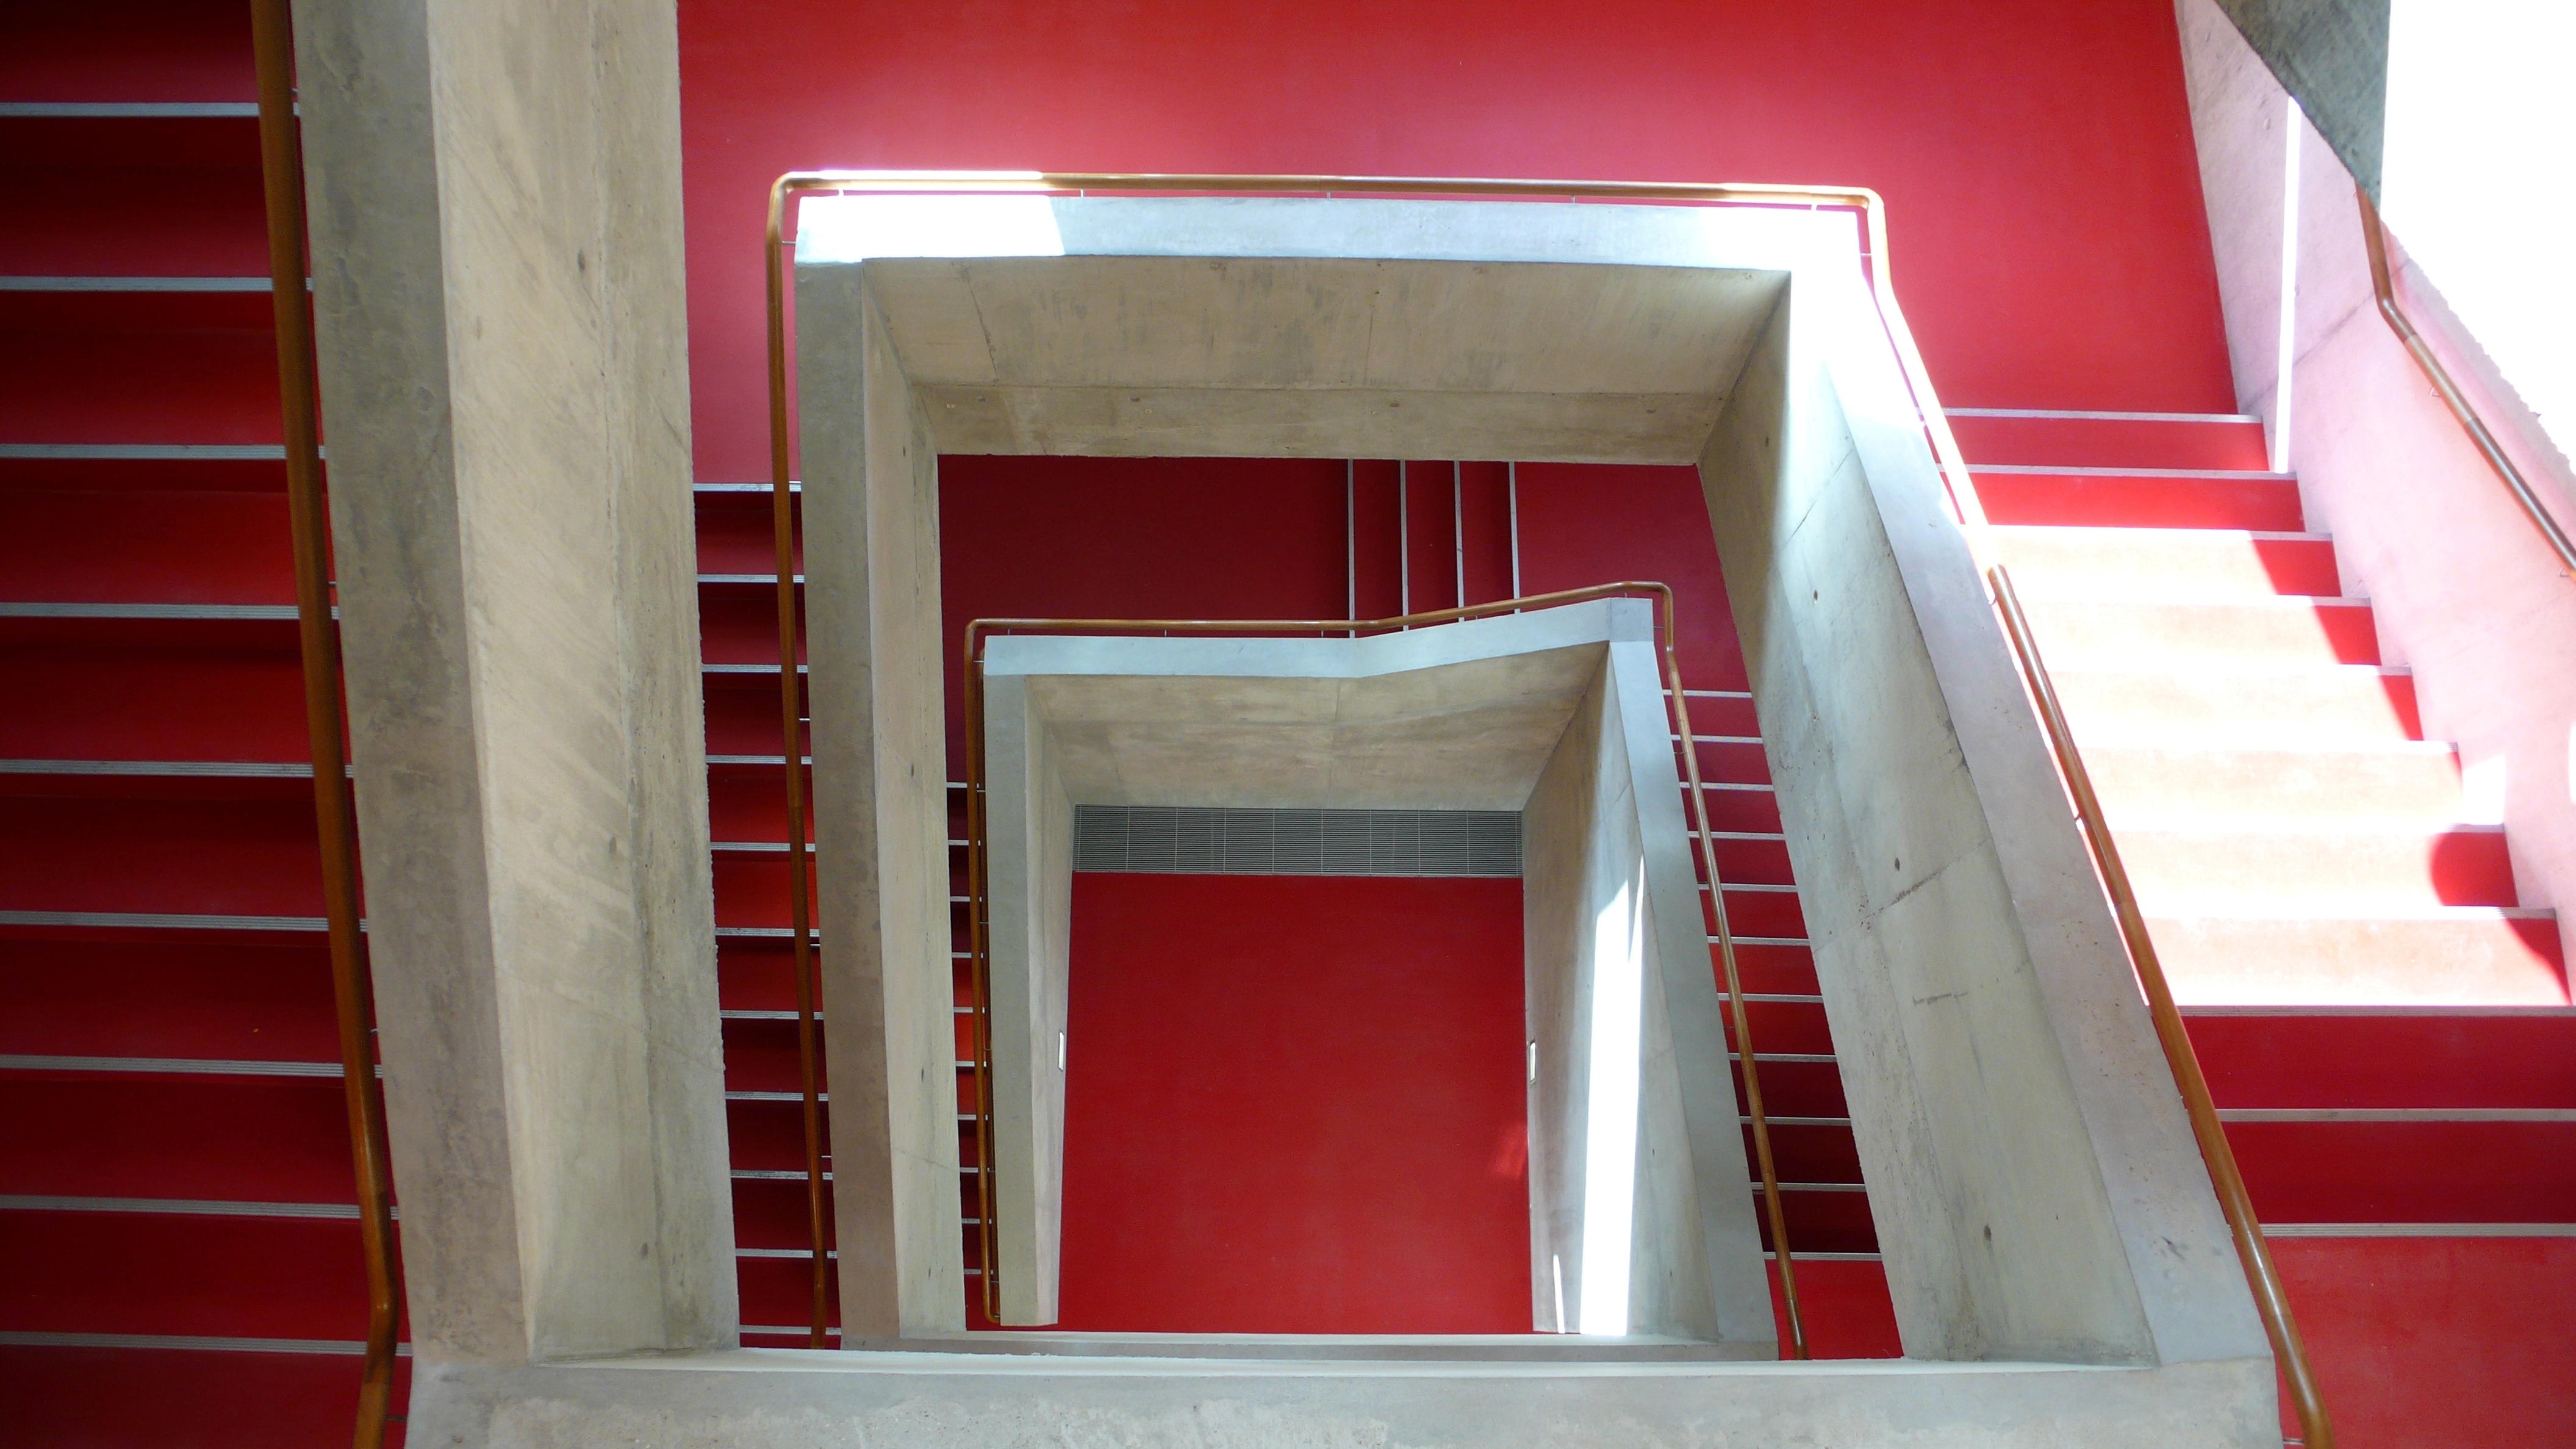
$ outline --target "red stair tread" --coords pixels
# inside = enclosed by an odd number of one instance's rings
[[[2193,477],[2149,474],[2043,473],[1997,473],[1971,467],[1978,495],[1990,524],[2105,527],[2213,528],[2282,532],[2301,532],[2304,514],[2295,481],[2282,477]]]
[[[0,336],[0,439],[13,443],[92,444],[277,444],[282,426],[276,388],[274,339],[265,332],[241,330],[105,332],[19,332]]]
[[[292,557],[285,498],[280,493],[0,490],[0,587],[10,601],[293,605]]]
[[[251,101],[256,99],[248,8],[205,4],[192,0],[93,0],[79,6],[14,6],[0,22],[0,99],[15,101]]]
[[[0,910],[106,912],[313,917],[323,910],[315,816],[309,801],[58,799],[0,797]],[[98,869],[112,859],[115,870]]]
[[[340,1052],[328,953],[321,942],[278,944],[130,939],[113,941],[16,940],[7,947],[12,969],[0,973],[0,1054],[248,1060],[337,1061]]]

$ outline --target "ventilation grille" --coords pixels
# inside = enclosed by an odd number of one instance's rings
[[[1077,805],[1073,868],[1080,871],[1201,874],[1518,877],[1521,873],[1521,816],[1512,811],[1431,811],[1162,807]]]

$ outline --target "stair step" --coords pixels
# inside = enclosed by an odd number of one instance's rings
[[[2290,475],[2252,472],[1996,469],[1973,465],[1972,474],[1986,517],[1993,524],[2091,527],[2264,530],[2296,533],[2305,527],[2297,483]]]
[[[2499,1009],[2379,1008],[2375,1009],[2195,1008],[2184,1012],[2195,1052],[2221,1108],[2576,1108],[2576,1009]]]
[[[2157,670],[2147,669],[2051,668],[2050,676],[2081,746],[2120,741],[2188,744],[2313,746],[2322,744],[2402,742],[2420,739],[2421,729],[2413,678],[2409,672],[2375,666],[2337,666],[2302,669]]]
[[[265,330],[208,330],[17,332],[0,352],[0,440],[17,443],[275,444],[280,438],[275,342]]]
[[[1953,434],[1970,464],[1999,464],[2261,470],[2269,467],[2262,424],[2256,417],[2223,415],[2056,412],[1991,409],[1950,409],[1946,415]]]
[[[2158,825],[2130,821],[2115,827],[2118,850],[2141,899],[2151,908],[2182,912],[2194,905],[2229,909],[2269,903],[2283,909],[2352,907],[2511,906],[2518,904],[2505,833],[2500,826],[2394,827],[2213,826],[2195,822]]]
[[[2128,819],[2274,822],[2284,819],[2459,822],[2464,800],[2455,750],[2440,743],[2309,748],[2169,748],[2123,744],[2085,745],[2082,757],[2116,831]]]
[[[2568,1223],[2576,1217],[2576,1121],[2452,1121],[2419,1119],[2395,1121],[2229,1121],[2225,1128],[2261,1220],[2280,1223]]]
[[[2010,568],[2017,593],[2028,599],[2103,599],[2185,601],[2271,598],[2285,595],[2336,596],[2342,594],[2330,538],[2321,534],[2201,529],[2106,528],[1997,526],[1990,531],[1996,556]]]
[[[2569,999],[2556,917],[2554,911],[2453,907],[2368,915],[2154,915],[2148,918],[2149,931],[2178,1001],[2187,1005],[2272,1004],[2566,1006]]]
[[[2140,668],[2273,664],[2288,668],[2333,665],[2374,665],[2381,662],[2373,615],[2365,599],[2281,597],[2221,602],[2167,602],[2104,600],[2026,600],[2026,610],[2051,671],[2098,662]]]

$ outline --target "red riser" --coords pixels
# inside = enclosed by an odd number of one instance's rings
[[[1835,1062],[1757,1061],[1758,1077],[1764,1094],[1766,1115],[1789,1117],[1843,1117],[1849,1110]],[[1734,1084],[1739,1114],[1747,1110],[1739,1065],[1730,1062],[1730,1078]]]
[[[754,493],[701,493],[696,495],[696,530],[698,569],[701,574],[756,575],[770,580],[773,588],[776,563],[772,499],[766,491]],[[802,534],[799,529],[797,563],[802,570]],[[801,503],[791,503],[798,511],[801,522]]]
[[[796,1022],[777,1020],[731,1020],[723,1023],[725,1084],[728,1091],[801,1092]],[[819,1088],[829,1092],[827,1061],[821,1054],[822,1035],[818,1025],[816,1073]]]
[[[730,1167],[736,1170],[803,1171],[806,1165],[802,1121],[802,1102],[752,1101],[727,1101],[726,1110],[730,1148]],[[829,1147],[828,1119],[829,1105],[825,1103],[824,1146]]]
[[[13,602],[293,604],[292,557],[285,498],[259,493],[11,490],[0,493],[0,593]]]
[[[0,909],[317,917],[323,910],[315,819],[311,806],[287,802],[0,798]]]
[[[254,156],[228,152],[222,165],[188,166],[181,157],[124,157],[111,172],[77,169],[69,158],[33,157],[4,133],[24,122],[0,122],[0,178],[0,276],[269,276],[261,177]]]
[[[783,766],[720,765],[709,768],[710,840],[783,843],[787,839],[785,778]],[[812,774],[807,772],[808,828],[810,837]],[[783,890],[783,864],[773,864],[771,868],[781,873]]]
[[[0,713],[0,758],[86,760],[273,762],[309,762],[309,742],[302,705],[300,660],[294,650],[266,646],[176,651],[79,649],[15,647],[0,654],[18,702]]]
[[[735,1180],[732,1188],[736,1248],[788,1249],[803,1250],[810,1246],[805,1182],[800,1177],[793,1180]],[[828,1248],[833,1228],[830,1197],[833,1183],[825,1181],[825,1239]]]
[[[1862,1182],[1855,1141],[1850,1127],[1786,1124],[1774,1121],[1767,1124],[1778,1180],[1808,1182]],[[1747,1164],[1757,1161],[1750,1127],[1746,1124],[1742,1131]]]
[[[721,1008],[729,1010],[795,1010],[796,1003],[792,942],[785,940],[731,938],[719,941],[717,951]],[[820,961],[819,950],[811,958]]]
[[[703,679],[706,714],[706,750],[709,755],[756,755],[778,757],[783,751],[781,691],[775,670],[753,677],[731,674],[707,674]],[[784,840],[783,814],[775,838]],[[806,726],[805,748],[810,753],[810,725]]]
[[[1952,414],[1947,421],[1969,464],[2258,471],[2269,467],[2261,422],[2226,419],[2163,420],[2024,417],[1983,417]]]
[[[363,1361],[358,1355],[145,1349],[0,1346],[0,1402],[9,1405],[5,1435],[10,1448],[67,1445],[96,1449],[344,1449],[350,1444]],[[392,1390],[393,1414],[402,1415],[410,1397],[411,1360],[397,1359]],[[406,1425],[397,1421],[387,1426],[387,1449],[401,1449]]]
[[[777,608],[774,592],[749,589],[725,589],[703,591],[700,603],[702,660],[709,664],[755,664],[773,671],[765,678],[775,701],[777,684],[774,672],[779,658]],[[800,620],[797,657],[801,663],[808,658],[808,641]],[[764,752],[777,753],[778,741],[773,736]]]
[[[1853,1192],[1815,1191],[1783,1188],[1782,1211],[1787,1221],[1792,1253],[1875,1253],[1879,1247],[1865,1194]],[[1759,1188],[1748,1188],[1748,1199],[1754,1206],[1760,1241],[1767,1252],[1774,1248],[1766,1208]]]
[[[357,1221],[115,1212],[11,1212],[0,1240],[0,1324],[19,1331],[363,1340],[367,1301]]]
[[[2359,1449],[2438,1444],[2446,1449],[2515,1449],[2576,1443],[2576,1375],[2567,1372],[2567,1306],[2576,1300],[2576,1239],[2273,1239],[2269,1245],[2341,1442]]]
[[[2304,519],[2296,482],[2288,478],[2209,478],[2083,474],[1978,473],[1973,474],[1979,500],[1990,523],[2013,525],[2236,529],[2275,532],[2302,532]]]
[[[1770,775],[1763,747],[1758,741],[1714,743],[1703,736],[1696,747],[1703,784],[1770,784]],[[1676,771],[1684,768],[1676,751]],[[1712,828],[1721,828],[1714,824],[1715,801],[1712,801]],[[1685,800],[1687,809],[1687,777],[1684,773]],[[1695,721],[1693,727],[1706,730]]]
[[[102,231],[112,229],[127,211],[144,211],[131,198],[148,193],[145,171],[163,168],[246,170],[256,184],[258,157],[257,124],[254,117],[218,117],[80,118],[0,117],[0,170],[45,167],[120,167],[124,205],[91,215],[90,224]],[[253,268],[253,275],[266,272],[263,266]]]
[[[323,945],[173,944],[146,940],[104,941],[18,940],[6,947],[11,969],[0,972],[0,1054],[247,1060],[335,1061],[340,1054],[328,955]]]
[[[247,493],[284,495],[285,466],[281,458],[0,458],[0,492]]]
[[[737,1278],[742,1322],[749,1326],[802,1326],[808,1322],[811,1308],[811,1260],[750,1258],[737,1260]],[[827,1327],[839,1327],[837,1274],[827,1276]],[[761,1346],[806,1347],[801,1338],[793,1341],[763,1338],[756,1341]]]
[[[2576,1013],[2425,1013],[2232,1015],[2186,1014],[2191,1041],[2221,1108],[2379,1107],[2384,1108],[2576,1108]]]
[[[1900,1358],[1903,1353],[1883,1266],[1877,1262],[1824,1261],[1804,1260],[1793,1263],[1810,1356],[1821,1359]],[[1769,1272],[1781,1343],[1790,1343],[1781,1275],[1775,1263]]]
[[[280,436],[275,343],[265,332],[208,330],[189,332],[21,332],[0,337],[0,439],[18,443],[214,444],[276,444]]]
[[[1687,700],[1692,732],[1696,735],[1758,736],[1760,732],[1754,702],[1746,697],[1711,697],[1696,695]]]
[[[2355,1222],[2565,1222],[2576,1200],[2576,1122],[2441,1122],[2239,1123],[2226,1128],[2259,1215],[2266,1223]]]
[[[337,1077],[211,1077],[11,1071],[0,1074],[0,1118],[12,1125],[0,1138],[0,1178],[19,1194],[342,1203],[355,1201],[343,1086]]]
[[[1798,897],[1787,891],[1747,891],[1730,889],[1725,894],[1728,924],[1734,935],[1780,939],[1805,939],[1806,928]],[[1714,913],[1707,909],[1709,898],[1704,889],[1700,894],[1703,919],[1712,934],[1715,929]]]
[[[127,100],[233,102],[256,100],[249,19],[246,9],[185,0],[98,0],[75,7],[18,6],[0,25],[0,95],[12,100],[84,102]]]

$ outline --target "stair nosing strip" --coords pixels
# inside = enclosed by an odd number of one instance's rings
[[[0,443],[0,460],[107,461],[283,461],[285,452],[282,444],[96,444]]]
[[[247,1217],[355,1221],[361,1213],[355,1204],[33,1195],[0,1194],[0,1211],[29,1211],[196,1216]]]
[[[35,101],[0,102],[0,119],[255,119],[258,114],[257,102]]]
[[[274,283],[269,276],[180,276],[90,275],[70,276],[0,275],[0,293],[55,294],[254,294],[272,292]]]
[[[1968,469],[1972,476],[1982,474],[2004,477],[2044,476],[2086,478],[2140,478],[2170,480],[2255,481],[2295,483],[2297,474],[2266,470],[2189,469],[2145,467],[2111,467],[2095,465],[1982,464],[1969,463]]]
[[[2210,424],[2258,424],[2262,421],[2258,415],[2025,409],[1963,408],[1943,408],[1944,416],[2099,421],[2131,421]]]
[[[2487,1123],[2576,1124],[2576,1109],[2534,1108],[2222,1108],[2217,1111],[2221,1122],[2258,1125],[2335,1125]]]
[[[2371,1222],[2344,1223],[2263,1224],[2264,1237],[2301,1238],[2533,1238],[2576,1237],[2576,1223],[2512,1223]]]

